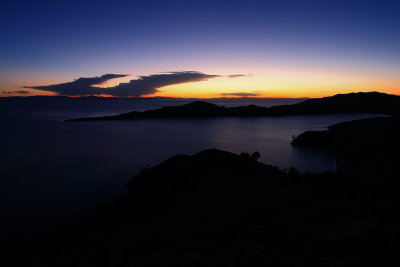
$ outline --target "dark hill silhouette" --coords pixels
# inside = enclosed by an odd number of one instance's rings
[[[312,147],[326,150],[336,158],[339,169],[347,173],[352,172],[358,173],[362,171],[369,176],[377,176],[390,175],[394,177],[400,177],[400,172],[397,166],[400,166],[400,157],[398,156],[400,151],[400,141],[399,137],[400,129],[400,117],[396,116],[384,117],[358,120],[336,124],[328,127],[327,131],[308,131],[298,136],[291,144],[298,146]]]
[[[399,200],[400,183],[385,171],[373,179],[364,179],[368,173],[362,171],[349,173],[300,174],[292,168],[288,174],[274,167],[259,163],[247,153],[237,154],[211,149],[192,156],[178,155],[171,158],[157,166],[145,169],[130,181],[128,192],[107,205],[71,218],[42,230],[10,239],[0,247],[3,253],[0,263],[12,263],[17,266],[247,266],[286,265],[309,266],[400,264],[396,245],[400,237],[398,224],[400,211]],[[375,151],[367,149],[365,153],[371,156]]]
[[[400,96],[376,92],[367,92],[369,93],[359,92],[360,93],[339,94],[334,96],[314,99],[310,99],[294,105],[272,107],[270,112],[282,115],[310,114],[343,113],[370,113],[391,114],[398,110],[399,110]]]
[[[297,104],[289,105],[276,106],[269,108],[252,105],[226,108],[209,103],[200,101],[193,102],[182,106],[175,106],[141,112],[130,112],[114,116],[110,116],[72,119],[67,121],[100,120],[127,120],[138,119],[161,118],[186,118],[209,117],[227,117],[236,116],[240,117],[261,116],[279,116],[298,115],[321,114],[348,113],[371,113],[390,114],[397,113],[400,109],[400,96],[386,94],[375,92],[359,93],[341,94],[330,97],[311,99],[305,101]]]

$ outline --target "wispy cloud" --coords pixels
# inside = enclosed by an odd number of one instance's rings
[[[31,92],[27,91],[19,90],[21,91],[4,91],[1,93],[6,94],[27,94]]]
[[[88,78],[80,78],[74,81],[66,83],[43,86],[30,86],[25,88],[37,89],[54,92],[64,95],[70,96],[83,95],[97,95],[104,94],[121,97],[134,96],[140,96],[152,94],[158,92],[158,89],[165,86],[190,82],[203,81],[221,76],[217,75],[212,75],[194,71],[182,71],[178,72],[172,72],[142,76],[137,79],[132,80],[126,83],[121,83],[113,87],[102,88],[94,86],[100,84],[112,79],[129,76],[124,74],[108,74],[96,77]]]
[[[227,75],[228,78],[235,78],[248,76],[249,75],[241,74],[234,74],[232,75]]]
[[[248,97],[253,97],[261,95],[259,93],[255,93],[239,92],[234,92],[232,93],[222,93],[219,95],[226,96],[231,96]]]

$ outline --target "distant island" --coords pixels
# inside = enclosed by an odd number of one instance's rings
[[[339,94],[334,96],[307,100],[297,104],[276,106],[268,108],[253,105],[234,107],[225,107],[201,101],[196,101],[185,105],[165,107],[158,109],[141,112],[135,111],[113,116],[107,116],[71,119],[66,121],[115,120],[129,120],[144,119],[183,118],[220,117],[245,117],[268,116],[282,116],[301,115],[324,114],[347,113],[368,113],[391,114],[398,113],[400,109],[400,96],[376,92],[371,92],[361,93]]]

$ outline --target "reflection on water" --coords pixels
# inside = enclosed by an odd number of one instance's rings
[[[129,109],[127,102],[109,104],[103,109],[87,100],[86,102],[59,103],[16,103],[0,106],[1,134],[0,144],[2,149],[0,157],[0,200],[3,229],[10,229],[10,225],[15,227],[33,225],[37,222],[41,222],[88,207],[109,199],[124,190],[124,184],[144,166],[157,164],[177,153],[192,154],[211,147],[238,153],[259,151],[261,155],[260,161],[286,169],[293,166],[302,171],[320,172],[336,169],[332,159],[322,152],[293,148],[290,144],[293,135],[297,135],[307,130],[321,130],[327,126],[338,122],[371,116],[366,114],[306,116],[250,118],[226,118],[119,121],[65,122],[61,120],[74,117],[112,114],[137,109],[145,109],[143,103]],[[148,103],[149,108],[155,108],[166,103]],[[92,104],[97,108],[90,108]]]

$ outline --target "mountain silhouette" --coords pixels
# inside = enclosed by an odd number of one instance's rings
[[[103,120],[126,120],[159,118],[187,118],[210,117],[243,117],[266,116],[279,116],[300,115],[323,114],[348,113],[369,113],[390,114],[399,113],[400,107],[400,96],[387,94],[376,92],[369,92],[367,93],[360,93],[340,94],[334,96],[307,100],[297,104],[276,106],[268,108],[253,105],[234,107],[224,107],[201,101],[196,101],[185,105],[179,106],[164,107],[160,109],[139,112],[135,111],[114,116],[109,116],[73,119],[66,121]]]

